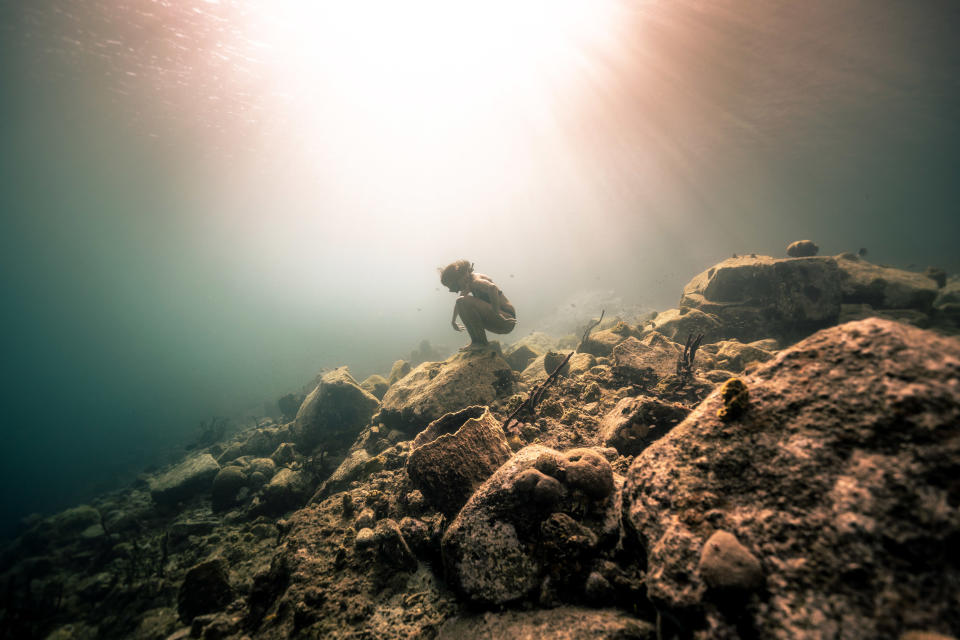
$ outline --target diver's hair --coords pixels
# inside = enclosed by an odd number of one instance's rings
[[[441,274],[441,283],[448,288],[458,281],[465,273],[472,273],[474,268],[473,264],[466,260],[462,259],[454,262],[442,268],[438,268]]]

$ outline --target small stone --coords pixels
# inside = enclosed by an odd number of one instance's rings
[[[816,256],[819,252],[819,246],[809,240],[799,240],[789,244],[787,248],[787,255],[791,257],[809,257]]]
[[[608,580],[602,576],[599,572],[593,571],[588,576],[584,585],[584,594],[588,602],[595,605],[609,605],[616,592]]]
[[[708,539],[701,552],[699,567],[700,575],[709,587],[725,591],[751,591],[759,588],[763,582],[763,572],[759,560],[729,532],[718,530]]]
[[[362,509],[357,517],[355,525],[357,529],[372,528],[377,520],[373,509],[367,507]]]
[[[357,533],[355,541],[355,547],[359,549],[372,547],[375,543],[375,535],[373,529],[366,527],[362,527]]]

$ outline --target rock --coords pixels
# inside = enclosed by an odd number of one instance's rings
[[[513,390],[513,372],[509,365],[495,350],[485,350],[472,352],[461,352],[440,363],[423,363],[390,388],[385,396],[377,420],[389,427],[409,433],[417,433],[430,423],[447,413],[454,412],[471,405],[488,405],[498,398],[510,395]]]
[[[759,560],[730,533],[725,531],[716,531],[707,541],[702,549],[698,568],[699,574],[708,587],[722,591],[749,591],[761,588],[763,581],[763,572]]]
[[[756,362],[763,363],[773,358],[773,354],[761,345],[768,341],[760,341],[749,344],[744,344],[736,340],[730,340],[702,346],[698,352],[705,367],[709,369],[721,369],[737,373],[742,372],[747,365]]]
[[[565,359],[569,352],[548,351],[534,359],[520,374],[520,381],[530,387],[534,387],[547,379]],[[558,375],[565,376],[569,375],[569,361]]]
[[[166,505],[172,505],[210,490],[211,484],[220,469],[219,465],[210,454],[205,453],[189,458],[165,473],[149,481],[151,496],[157,504]]]
[[[270,458],[255,458],[250,460],[247,466],[248,473],[261,473],[265,478],[270,479],[276,473],[277,467],[276,463]]]
[[[392,366],[391,370],[388,375],[388,382],[389,386],[393,386],[397,382],[410,373],[412,368],[409,362],[402,360],[396,360]]]
[[[581,375],[593,368],[596,364],[596,359],[592,354],[586,353],[574,353],[568,361],[568,374],[570,377]]]
[[[233,442],[218,456],[217,460],[221,465],[225,465],[243,456],[261,457],[270,455],[289,434],[286,428],[280,427],[259,427],[239,435],[237,440]]]
[[[51,538],[59,539],[75,537],[92,528],[101,527],[101,513],[95,508],[89,505],[79,505],[79,506],[67,509],[47,519],[44,524]]]
[[[952,307],[960,310],[960,277],[952,276],[947,281],[944,286],[940,289],[936,298],[933,304],[934,307],[939,309]]]
[[[277,447],[270,456],[276,465],[281,466],[289,466],[296,458],[296,453],[295,444],[288,442],[284,442],[277,446]]]
[[[235,505],[238,492],[248,484],[247,476],[241,468],[236,466],[228,466],[221,469],[213,479],[211,490],[212,504],[214,511],[223,511]]]
[[[409,571],[414,571],[417,567],[417,560],[406,542],[399,526],[393,519],[386,518],[377,522],[374,531],[374,542],[377,547],[380,559],[385,563]]]
[[[610,355],[614,347],[633,333],[625,323],[619,323],[624,326],[619,326],[605,330],[592,332],[580,347],[580,352],[591,354],[595,356],[606,356]]]
[[[372,529],[376,523],[376,517],[372,508],[365,507],[359,513],[355,522],[356,529],[370,528]]]
[[[937,267],[929,266],[923,271],[922,274],[935,282],[938,288],[942,288],[946,285],[947,279],[947,273],[942,269]]]
[[[602,455],[591,449],[576,449],[561,453],[536,444],[521,449],[479,487],[448,528],[442,539],[442,553],[449,580],[453,587],[476,605],[494,607],[536,596],[545,579],[549,578],[549,591],[561,597],[581,597],[592,559],[612,550],[619,538],[619,488],[622,482]]]
[[[373,529],[368,527],[364,527],[358,530],[355,540],[355,547],[359,549],[364,549],[373,547],[376,543],[376,538]]]
[[[641,339],[629,337],[614,348],[612,355],[614,374],[628,382],[642,386],[649,386],[661,378],[675,373],[677,360],[683,352],[683,347],[671,341],[657,332],[650,332]]]
[[[913,309],[925,312],[929,311],[938,294],[937,284],[925,275],[899,269],[875,265],[853,254],[842,254],[835,257],[841,273],[842,302],[848,304],[868,304],[877,309]]]
[[[915,309],[874,309],[870,304],[860,303],[858,304],[841,304],[841,312],[838,318],[838,324],[869,318],[878,318],[911,324],[921,328],[928,328],[931,324],[931,315]]]
[[[474,490],[510,457],[512,453],[500,424],[485,407],[474,406],[452,414],[448,414],[433,422],[414,440],[414,447],[407,461],[407,471],[413,486],[420,490],[426,499],[449,517],[455,515],[472,494]]]
[[[665,402],[653,397],[639,396],[621,399],[603,418],[598,428],[598,439],[601,444],[615,448],[619,454],[626,456],[638,454],[651,443],[665,434],[688,415],[689,409],[677,403]]]
[[[786,250],[788,256],[795,258],[808,257],[816,256],[819,252],[819,246],[809,240],[799,240],[789,244]]]
[[[233,592],[229,582],[226,560],[220,558],[216,558],[196,564],[188,570],[178,592],[177,600],[179,617],[188,624],[197,616],[223,610],[233,599]]]
[[[823,330],[777,355],[742,380],[749,390],[750,410],[728,423],[716,416],[724,401],[718,389],[667,435],[642,452],[631,464],[624,489],[625,522],[647,553],[646,592],[657,607],[675,617],[692,620],[701,616],[709,637],[734,638],[746,627],[756,637],[805,637],[813,630],[841,629],[851,638],[895,637],[908,628],[960,628],[960,616],[951,596],[960,578],[960,557],[948,551],[960,537],[960,486],[952,479],[960,477],[960,342],[894,322],[870,319]],[[757,557],[765,577],[763,594],[749,596],[744,609],[732,614],[710,603],[707,588],[723,581],[700,564],[706,542],[717,529],[729,532]],[[909,607],[909,626],[902,615]]]
[[[341,367],[322,376],[320,383],[306,398],[297,415],[295,426],[297,437],[297,445],[307,452],[318,446],[330,451],[347,449],[352,444],[363,427],[367,424],[379,405],[377,398],[362,389],[350,375],[347,367]]]
[[[509,348],[506,353],[505,358],[508,363],[514,371],[521,372],[540,354],[525,344]]]
[[[261,509],[266,513],[277,515],[302,507],[310,496],[311,489],[309,479],[304,472],[292,470],[288,468],[281,468],[273,477],[267,485],[263,488]]]
[[[656,315],[646,329],[642,332],[640,337],[651,331],[655,331],[677,343],[685,344],[688,336],[704,335],[703,343],[711,343],[725,337],[722,322],[714,315],[695,308],[685,307],[681,309],[670,309]]]
[[[506,611],[475,616],[463,615],[449,619],[440,629],[436,640],[499,640],[503,639],[520,640],[654,640],[657,636],[656,629],[651,623],[637,619],[621,611],[610,609],[591,609],[567,606],[543,610],[523,611]]]
[[[366,466],[373,458],[363,447],[356,447],[350,452],[328,479],[323,482],[318,490],[310,499],[310,503],[316,503],[330,495],[345,488],[352,482],[363,476],[366,471]]]
[[[379,400],[383,398],[390,385],[387,379],[377,374],[373,374],[360,383],[361,388]]]
[[[768,256],[744,257],[726,259],[696,276],[685,286],[680,305],[681,310],[685,307],[695,308],[718,318],[721,322],[720,337],[737,339],[744,342],[773,337],[789,343],[836,322],[841,302],[841,273],[835,259],[826,257],[774,259]]]

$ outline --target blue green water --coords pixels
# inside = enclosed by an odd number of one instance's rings
[[[203,419],[216,414],[252,420],[325,367],[348,364],[358,377],[385,370],[425,338],[452,350],[461,338],[448,329],[453,296],[440,288],[435,267],[464,256],[497,281],[518,308],[520,334],[562,321],[572,326],[614,299],[634,308],[669,308],[691,276],[733,252],[781,253],[791,240],[812,238],[829,254],[866,247],[874,262],[960,271],[957,168],[960,164],[960,47],[956,43],[960,6],[953,2],[817,2],[621,3],[616,52],[584,50],[593,73],[561,100],[544,93],[536,119],[500,96],[462,122],[425,115],[413,131],[393,132],[371,114],[391,110],[391,102],[353,105],[358,119],[346,126],[324,110],[324,67],[314,61],[295,70],[274,64],[249,20],[237,36],[245,3],[44,0],[0,3],[0,280],[3,394],[0,430],[0,521],[8,534],[22,515],[63,508],[130,481],[141,469],[177,456]],[[407,163],[422,135],[430,136],[429,153]],[[483,139],[467,135],[472,127],[491,133]]]

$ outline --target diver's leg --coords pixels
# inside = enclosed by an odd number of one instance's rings
[[[489,307],[489,304],[472,296],[466,296],[458,299],[456,303],[459,317],[460,317],[471,339],[471,345],[483,346],[487,344],[487,340],[484,328],[484,323],[480,308],[481,304]]]

